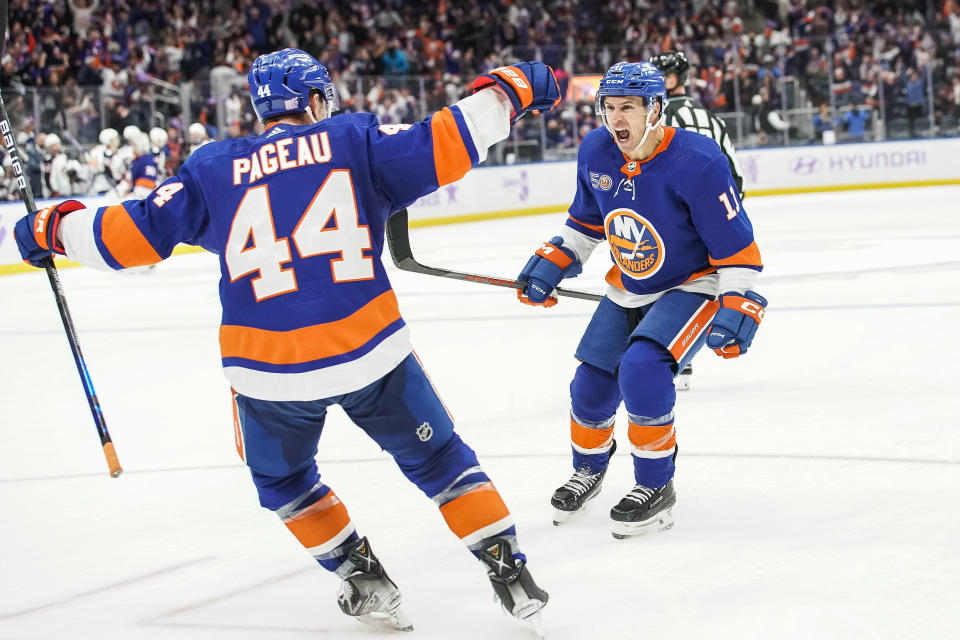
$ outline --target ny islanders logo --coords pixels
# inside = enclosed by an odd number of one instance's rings
[[[663,265],[664,253],[663,241],[651,223],[637,212],[627,208],[621,208],[610,211],[605,220],[605,228],[613,259],[618,265],[622,272],[636,280],[646,279],[656,274]]]

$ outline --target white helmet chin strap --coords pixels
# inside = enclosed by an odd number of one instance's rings
[[[661,103],[660,115],[656,122],[652,123],[649,121],[653,113],[648,113],[645,123],[645,130],[639,142],[627,155],[630,155],[643,145],[651,132],[663,123],[664,119],[664,110],[662,100]]]

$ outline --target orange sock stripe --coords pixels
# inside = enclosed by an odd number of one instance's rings
[[[332,491],[325,497],[291,518],[283,522],[304,547],[308,548],[320,546],[332,539],[350,523],[350,518],[346,508]]]
[[[500,495],[491,482],[487,482],[441,506],[440,510],[449,527],[459,538],[463,538],[508,516],[509,512]]]
[[[642,426],[631,423],[629,425],[628,436],[631,443],[636,449],[651,451],[657,451],[668,450],[676,445],[676,437],[673,423],[661,426]]]
[[[602,447],[610,441],[614,431],[614,426],[601,429],[585,427],[571,418],[571,441],[577,446],[583,449],[594,449]]]

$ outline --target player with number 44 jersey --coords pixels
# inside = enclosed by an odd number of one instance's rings
[[[511,123],[530,110],[550,110],[560,99],[552,69],[540,62],[521,63],[480,76],[477,92],[415,124],[382,125],[370,114],[331,115],[338,107],[337,91],[324,66],[304,51],[287,49],[258,57],[248,72],[252,103],[265,129],[261,135],[210,143],[193,152],[179,171],[144,198],[89,211],[72,201],[32,213],[17,223],[16,236],[24,259],[37,266],[53,252],[94,267],[116,270],[155,263],[169,256],[178,243],[198,245],[220,256],[222,317],[220,341],[223,368],[233,389],[238,451],[250,469],[262,506],[274,511],[319,564],[341,578],[340,609],[362,621],[407,631],[412,626],[399,609],[401,594],[331,488],[320,480],[315,457],[328,406],[335,404],[394,458],[404,475],[436,503],[448,526],[479,560],[504,608],[517,618],[534,620],[548,599],[529,574],[511,514],[473,452],[453,430],[453,421],[412,350],[409,333],[381,260],[386,219],[416,199],[458,179],[485,158],[489,147],[508,136]],[[411,552],[431,564],[432,553],[414,541]]]
[[[614,264],[606,275],[608,287],[577,348],[578,367],[571,385],[571,438],[574,474],[552,497],[556,525],[567,521],[599,493],[614,448],[614,419],[621,401],[626,407],[635,485],[610,511],[614,537],[629,537],[672,526],[671,510],[676,498],[673,481],[677,451],[674,425],[675,377],[705,343],[726,358],[747,352],[767,302],[753,290],[762,266],[751,224],[743,207],[726,157],[714,141],[699,134],[663,125],[666,92],[662,73],[649,62],[615,64],[605,73],[597,93],[596,111],[604,126],[587,134],[579,148],[576,195],[560,233],[539,248],[517,278],[527,283],[519,298],[527,304],[552,306],[557,300],[550,294],[563,278],[576,276],[593,250],[603,242]]]

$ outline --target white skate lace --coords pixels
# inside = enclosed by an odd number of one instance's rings
[[[638,484],[623,498],[629,500],[630,500],[642,505],[655,493],[657,489],[651,489]]]
[[[592,475],[577,471],[562,487],[570,490],[578,497],[588,491],[595,483],[600,474]]]

